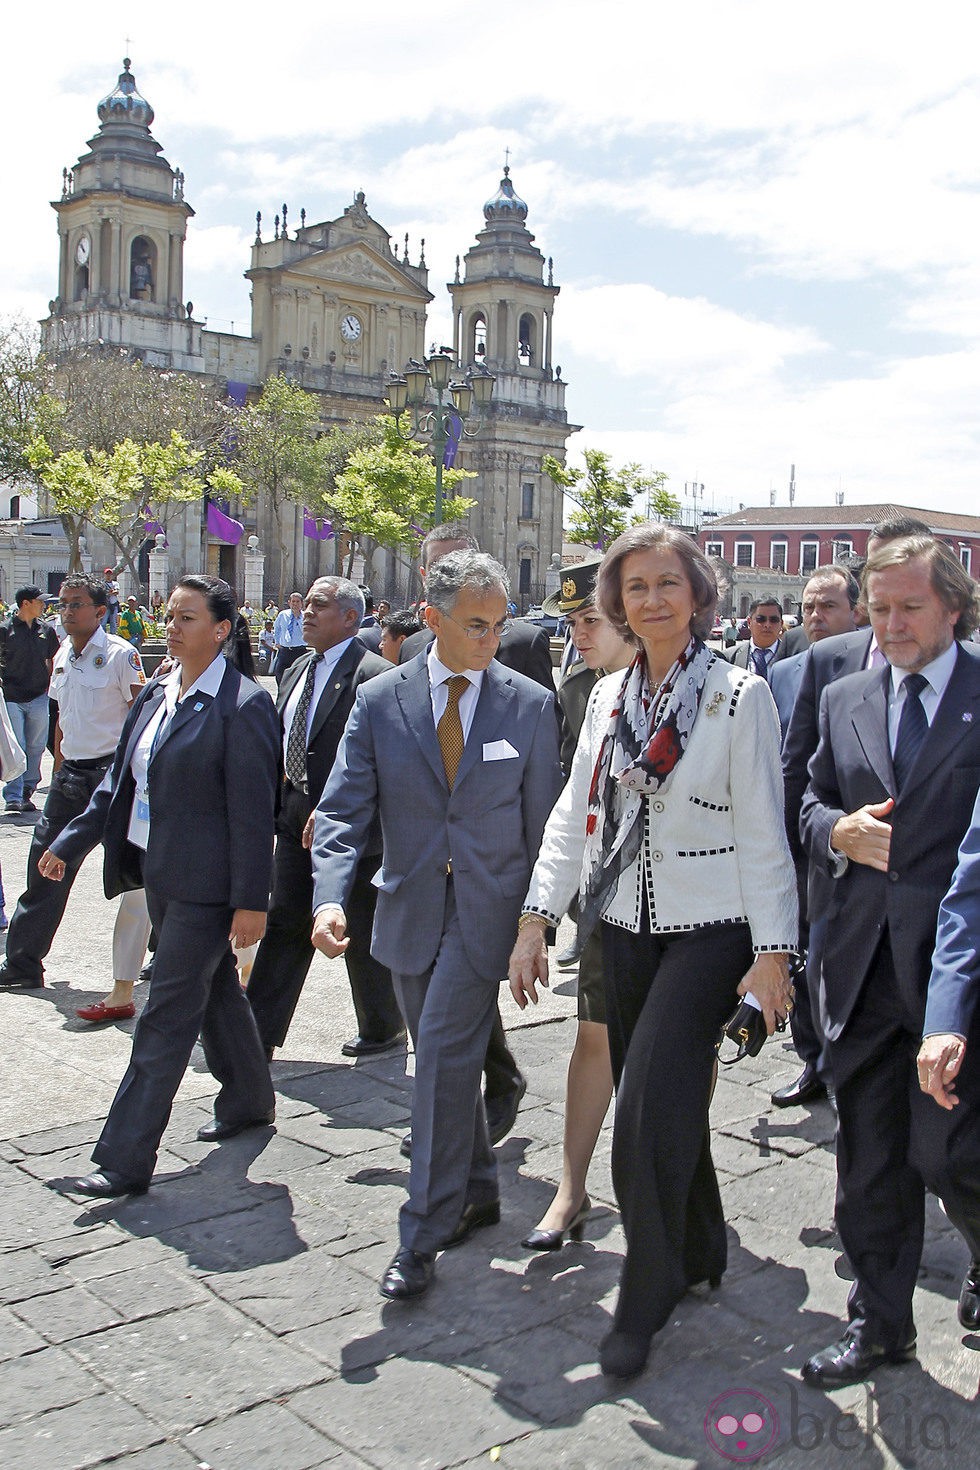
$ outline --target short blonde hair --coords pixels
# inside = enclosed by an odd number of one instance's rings
[[[632,553],[653,548],[675,551],[682,562],[696,607],[690,623],[691,634],[703,640],[710,634],[718,599],[718,589],[713,569],[692,538],[675,527],[656,523],[646,523],[628,529],[617,538],[609,548],[599,568],[596,592],[596,603],[627,643],[635,644],[639,641],[627,623],[622,596],[622,562]]]

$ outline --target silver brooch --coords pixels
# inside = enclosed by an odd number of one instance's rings
[[[963,722],[968,723],[972,723],[973,716],[971,712],[964,712],[962,716]]]
[[[717,714],[726,700],[726,695],[722,692],[716,692],[712,697],[705,711],[707,716],[712,716]]]

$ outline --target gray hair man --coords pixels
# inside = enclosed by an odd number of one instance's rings
[[[371,953],[390,967],[416,1052],[409,1197],[400,1215],[400,1246],[380,1284],[386,1298],[419,1296],[432,1280],[436,1251],[460,1244],[475,1230],[499,1222],[499,1185],[480,1087],[483,1062],[525,888],[548,814],[561,784],[554,696],[493,658],[506,622],[507,580],[503,567],[484,554],[467,549],[451,553],[428,570],[426,621],[434,636],[427,652],[359,690],[344,741],[317,810],[314,837],[314,943],[330,956],[343,953],[351,942],[349,900],[357,864],[379,817],[384,845]]]

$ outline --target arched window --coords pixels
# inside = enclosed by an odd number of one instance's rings
[[[156,280],[156,247],[148,237],[140,236],[133,240],[130,253],[130,283],[129,294],[132,299],[148,301],[154,300]]]
[[[537,358],[536,345],[537,322],[531,313],[524,313],[520,319],[519,327],[518,356],[519,364],[526,367],[534,366]]]
[[[486,319],[482,312],[476,312],[470,321],[465,362],[470,363],[482,361],[487,353],[487,324]]]
[[[76,266],[74,276],[73,301],[79,301],[83,300],[89,290],[89,269],[87,265],[84,266]]]

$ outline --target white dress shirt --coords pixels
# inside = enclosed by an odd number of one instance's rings
[[[954,641],[941,655],[919,671],[928,682],[919,694],[919,698],[929,726],[931,726],[956,663],[958,647]],[[901,716],[906,700],[905,680],[908,671],[892,666],[889,691],[888,726],[890,750],[894,753]]]
[[[151,819],[148,790],[148,768],[154,747],[167,724],[171,721],[178,706],[199,692],[216,699],[228,662],[220,651],[217,656],[181,698],[180,693],[181,670],[178,666],[162,680],[164,698],[142,731],[133,751],[129,766],[136,786],[127,835],[130,842],[146,851]]]

